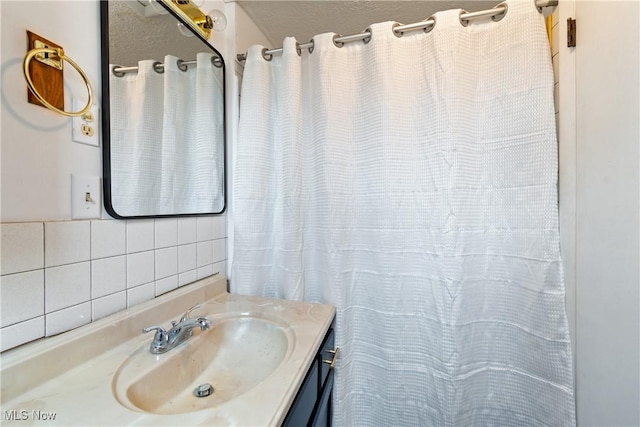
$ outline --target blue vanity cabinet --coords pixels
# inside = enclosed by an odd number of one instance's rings
[[[334,378],[334,372],[330,365],[334,355],[331,351],[335,351],[333,325],[329,329],[306,375],[302,385],[283,423],[284,427],[331,427],[331,403]]]

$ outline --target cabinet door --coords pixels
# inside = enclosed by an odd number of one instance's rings
[[[331,427],[332,407],[332,394],[334,378],[334,371],[331,369],[328,374],[327,378],[325,382],[315,410],[313,416],[308,425],[311,427]]]
[[[319,369],[317,359],[309,370],[305,379],[283,423],[283,426],[299,427],[307,425],[312,413],[318,397],[318,375]]]

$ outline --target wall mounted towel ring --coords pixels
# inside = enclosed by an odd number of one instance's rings
[[[29,50],[23,61],[23,73],[29,89],[42,105],[55,112],[68,117],[73,117],[84,116],[90,109],[93,103],[93,91],[89,79],[77,63],[65,55],[63,49],[55,48],[37,48]],[[85,107],[76,112],[68,112],[57,108],[49,103],[35,88],[29,72],[29,64],[33,57],[42,53],[51,53],[57,55],[60,59],[62,61],[66,60],[69,64],[75,68],[82,78],[88,90],[88,101]]]

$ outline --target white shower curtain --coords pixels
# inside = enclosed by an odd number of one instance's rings
[[[434,30],[394,36],[391,22],[373,24],[371,41],[334,46],[331,33],[315,36],[313,53],[296,54],[295,39],[285,39],[283,55],[266,62],[258,45],[250,48],[243,78],[240,125],[234,180],[234,249],[231,282],[232,292],[328,303],[336,305],[336,345],[341,348],[334,391],[334,423],[339,426],[459,426],[482,425],[519,426],[575,426],[570,340],[565,312],[565,294],[559,244],[557,201],[557,151],[553,99],[553,75],[544,21],[532,1],[510,1],[504,19],[460,25],[459,9],[438,13]]]
[[[198,53],[195,66],[183,71],[178,67],[178,57],[167,55],[164,59],[164,72],[160,73],[154,70],[154,60],[139,61],[137,73],[128,73],[121,77],[110,74],[111,174],[114,210],[122,215],[150,215],[184,213],[217,212],[223,205],[223,152],[216,142],[224,139],[222,103],[224,89],[220,74],[211,62],[212,53]]]

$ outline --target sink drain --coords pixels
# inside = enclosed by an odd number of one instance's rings
[[[212,394],[214,390],[213,385],[212,387],[210,383],[205,383],[200,385],[194,389],[193,394],[197,397],[206,397]]]

